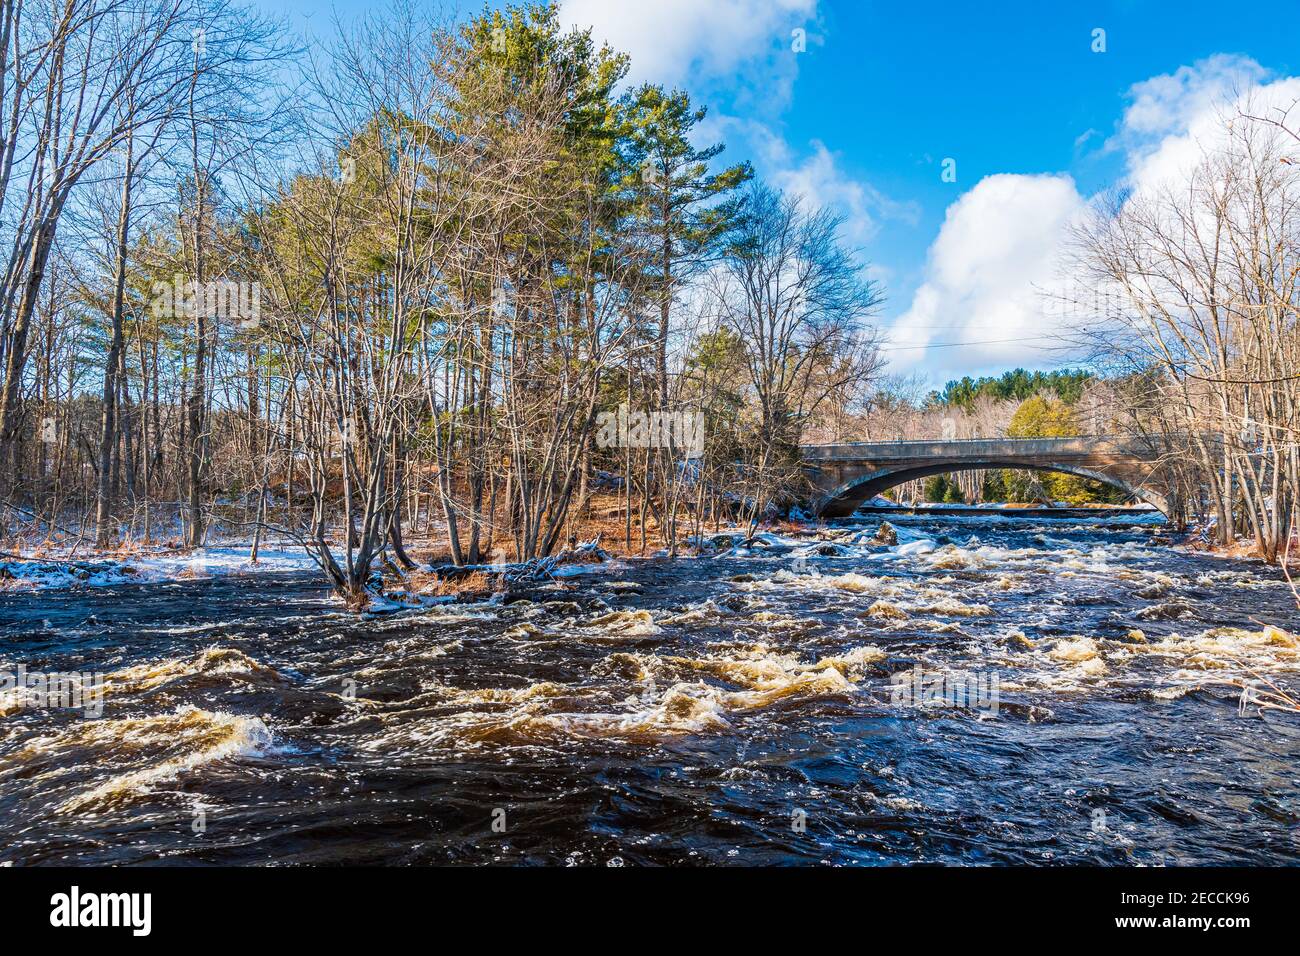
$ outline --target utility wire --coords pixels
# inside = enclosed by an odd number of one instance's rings
[[[880,348],[879,351],[890,351],[962,347],[995,344],[1018,343],[1024,343],[1036,341],[1054,341],[1055,339],[1048,337],[1019,337],[1006,339],[945,343],[932,343],[923,345],[907,346],[888,346]]]

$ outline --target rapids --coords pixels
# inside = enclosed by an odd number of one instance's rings
[[[1154,540],[1154,526],[958,515],[898,518],[898,545],[876,540],[879,518],[837,521],[820,540],[770,537],[748,549],[720,540],[715,557],[628,562],[567,576],[525,600],[439,606],[364,618],[341,611],[311,574],[285,571],[172,582],[0,592],[0,671],[91,672],[102,677],[103,717],[0,697],[0,865],[175,863],[879,864],[900,863],[1296,864],[1300,859],[1300,716],[1241,704],[1243,681],[1300,690],[1300,618],[1286,584],[1272,568],[1178,552]]]

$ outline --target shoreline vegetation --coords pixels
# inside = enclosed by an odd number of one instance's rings
[[[880,313],[886,290],[848,239],[845,216],[800,192],[777,189],[716,140],[706,105],[662,83],[629,81],[630,57],[563,23],[555,4],[524,4],[445,18],[415,2],[361,14],[301,51],[281,23],[226,1],[183,0],[143,13],[94,0],[73,0],[63,24],[44,8],[15,8],[4,50],[32,82],[0,90],[7,143],[31,143],[1,183],[54,182],[0,230],[12,267],[0,280],[0,549],[15,552],[30,523],[99,550],[164,539],[191,550],[218,539],[249,536],[252,558],[268,538],[295,541],[349,606],[366,607],[383,577],[419,570],[412,542],[439,540],[456,569],[508,563],[540,567],[598,535],[605,549],[668,554],[726,522],[752,538],[808,497],[802,446],[848,440],[1115,435],[1143,448],[1172,521],[1231,551],[1245,537],[1265,562],[1287,564],[1300,488],[1300,281],[1300,130],[1264,104],[1233,101],[1176,188],[1096,197],[1070,234],[1070,302],[1067,348],[1085,367],[964,378],[934,391],[920,378],[891,375]],[[992,468],[930,477],[890,491],[901,501],[1121,503],[1126,493],[1095,477]],[[48,70],[74,50],[79,71]]]
[[[320,570],[296,542],[286,539],[257,541],[247,537],[222,536],[198,548],[188,548],[178,539],[101,549],[56,533],[38,542],[22,538],[0,553],[0,589],[184,580],[224,574]],[[596,572],[602,565],[626,567],[626,562],[670,557],[669,550],[625,545],[623,516],[613,508],[601,509],[597,500],[593,518],[572,524],[572,545],[545,561],[517,562],[498,549],[492,561],[472,566],[456,565],[444,538],[412,539],[405,542],[413,566],[383,565],[367,604],[344,603],[355,608],[401,609],[391,601],[399,594],[462,601],[559,580],[588,568]],[[1119,506],[1103,503],[1049,507],[1033,503],[990,503],[966,506],[919,502],[904,504],[882,501],[876,510],[858,515],[862,527],[877,526],[882,545],[891,539],[890,509],[902,515],[920,512],[936,518],[948,513],[976,519],[1079,521],[1078,512],[1096,511],[1103,526],[1110,520],[1147,529],[1155,544],[1231,560],[1263,560],[1250,541],[1239,541],[1226,548],[1194,530],[1177,531],[1164,520],[1146,521],[1159,514],[1147,505]],[[757,541],[760,549],[776,539],[788,543],[833,541],[835,531],[824,522],[796,517],[761,522],[753,529],[738,523],[721,523],[681,542],[671,558],[712,557]],[[652,541],[658,529],[650,528],[645,540]],[[1137,518],[1139,526],[1124,521]]]

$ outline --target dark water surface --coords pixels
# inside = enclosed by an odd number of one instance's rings
[[[236,863],[853,864],[904,863],[1292,864],[1300,859],[1300,716],[1239,712],[1237,679],[1257,676],[1300,687],[1295,602],[1273,569],[1174,552],[1151,540],[1156,528],[921,516],[900,520],[901,549],[872,543],[878,519],[838,523],[820,554],[805,541],[718,558],[642,562],[573,578],[519,603],[445,606],[366,619],[342,613],[310,575],[271,573],[149,585],[0,593],[0,668],[106,672],[105,714],[9,707],[0,718],[0,864]],[[998,707],[917,705],[894,694],[889,675],[921,666],[925,673],[998,681]]]

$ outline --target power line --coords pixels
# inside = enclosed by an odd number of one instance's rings
[[[1022,343],[1037,341],[1052,341],[1056,340],[1049,337],[1021,337],[1005,339],[946,343],[932,343],[923,345],[907,346],[889,346],[878,349],[885,352],[890,351],[961,347],[993,344]]]

